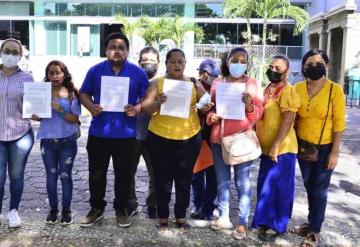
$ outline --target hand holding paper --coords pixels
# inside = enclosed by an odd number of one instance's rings
[[[41,118],[51,118],[52,113],[51,106],[51,82],[28,82],[24,84],[23,108],[23,118],[31,118],[34,114]]]
[[[245,83],[218,83],[216,90],[216,113],[225,119],[241,120],[245,119],[245,104],[242,99],[245,91]]]
[[[101,85],[100,104],[104,111],[115,112],[124,112],[125,107],[128,103],[129,85],[129,77],[104,76],[101,76]]]

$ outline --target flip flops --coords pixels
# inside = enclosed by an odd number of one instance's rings
[[[296,226],[294,226],[291,230],[290,228],[289,232],[295,234],[305,237],[306,237],[310,231],[309,225],[308,223],[304,223],[304,224]]]

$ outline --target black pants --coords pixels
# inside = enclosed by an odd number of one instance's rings
[[[191,180],[193,172],[193,168],[199,153],[201,144],[201,134],[199,133],[193,137],[186,140],[174,140],[161,137],[149,131],[147,139],[147,145],[152,163],[154,167],[155,180],[157,199],[157,208],[158,218],[169,218],[169,204],[171,197],[173,181],[175,181],[175,193],[176,197],[175,202],[174,213],[176,218],[186,218],[186,209],[188,208],[190,201],[190,196]]]
[[[148,173],[149,180],[148,193],[146,200],[146,206],[156,208],[157,204],[155,188],[155,181],[154,177],[153,166],[150,160],[149,154],[147,148],[145,144],[145,141],[136,140],[136,145],[133,157],[133,161],[132,166],[133,164],[131,187],[130,196],[128,206],[129,209],[135,209],[138,205],[136,194],[136,183],[135,185],[136,178],[135,178],[137,170],[141,155],[142,155],[145,161]]]
[[[89,177],[90,199],[90,204],[92,208],[96,208],[104,211],[106,205],[105,196],[107,179],[107,175],[110,159],[112,157],[115,178],[114,189],[115,193],[114,204],[114,209],[122,211],[126,209],[129,198],[132,172],[132,159],[135,147],[135,138],[119,138],[113,139],[105,138],[101,138],[93,136],[89,136],[88,139],[87,148],[89,163]]]

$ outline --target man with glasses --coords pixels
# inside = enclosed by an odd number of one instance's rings
[[[80,90],[80,101],[89,111],[93,117],[89,130],[89,134],[87,148],[89,163],[89,177],[90,203],[91,209],[80,226],[86,227],[90,226],[102,218],[106,203],[104,199],[105,195],[107,178],[106,177],[110,159],[112,158],[115,177],[114,187],[115,195],[113,206],[115,210],[117,222],[121,227],[128,227],[131,223],[126,211],[127,203],[129,199],[132,171],[132,159],[136,143],[136,115],[141,112],[141,106],[137,100],[144,97],[146,91],[149,83],[146,73],[136,65],[127,60],[129,51],[129,41],[126,36],[120,33],[112,33],[105,39],[105,46],[107,59],[89,69],[82,86]],[[125,106],[123,112],[119,112],[103,111],[103,106],[100,105],[100,95],[102,79],[103,76],[119,77],[128,78],[129,84],[128,105]]]

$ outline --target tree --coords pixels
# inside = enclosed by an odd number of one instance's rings
[[[224,6],[224,16],[232,18],[241,17],[246,19],[247,29],[245,37],[244,37],[247,41],[247,45],[251,46],[252,44],[252,36],[250,22],[251,15],[254,13],[254,5],[256,1],[252,0],[241,0],[243,1],[235,0],[225,0],[223,4]]]
[[[115,15],[115,20],[119,23],[123,25],[120,31],[127,36],[130,42],[130,44],[132,43],[132,39],[133,35],[137,32],[140,26],[139,20],[133,22],[129,22],[127,18],[121,15],[117,15],[116,17]]]
[[[173,40],[175,43],[177,47],[181,47],[181,45],[185,37],[187,32],[193,32],[195,33],[195,37],[198,42],[199,42],[203,41],[204,35],[203,29],[196,25],[195,23],[191,22],[187,22],[182,18],[178,16],[173,17],[175,18],[171,18],[171,22],[170,20],[169,25],[167,28],[170,34],[169,38]]]
[[[244,17],[247,19],[248,29],[248,37],[250,37],[249,33],[251,32],[250,25],[250,17],[255,16],[263,20],[263,27],[261,41],[262,39],[262,55],[260,65],[258,81],[262,83],[263,79],[264,65],[265,61],[266,41],[268,40],[267,25],[269,20],[275,18],[290,18],[294,20],[295,26],[294,31],[294,35],[297,35],[303,31],[307,24],[309,20],[309,16],[307,12],[299,7],[291,5],[290,0],[224,0],[224,9],[227,14],[233,17]]]
[[[161,41],[169,37],[170,35],[168,28],[169,24],[169,18],[163,17],[155,21],[151,19],[148,17],[143,17],[139,19],[139,24],[141,27],[139,33],[140,36],[145,40],[146,44],[147,45],[155,47],[159,45]]]

